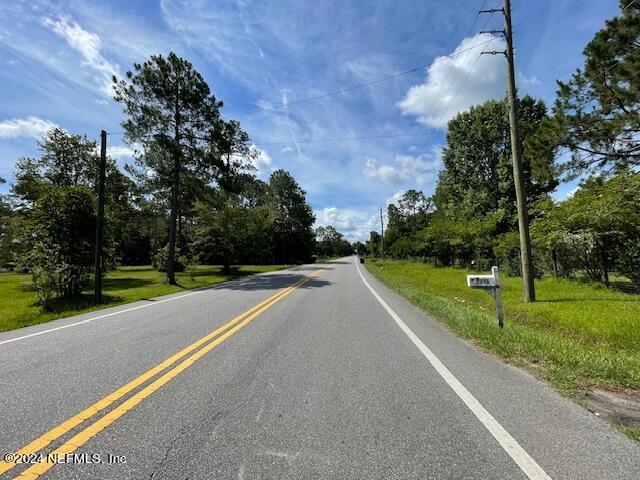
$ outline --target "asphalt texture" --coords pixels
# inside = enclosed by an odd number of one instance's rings
[[[79,447],[74,453],[100,456],[100,464],[77,461],[55,465],[40,478],[91,479],[274,479],[278,478],[439,479],[524,479],[527,475],[434,368],[363,283],[353,257],[331,262],[247,277],[212,288],[149,300],[0,334],[0,454],[14,452],[255,305],[319,268],[325,269],[273,305]],[[362,275],[403,321],[551,479],[640,479],[640,447],[596,416],[564,398],[528,374],[503,363],[463,341],[374,279],[361,267]],[[50,444],[44,452],[54,450],[150,383],[153,378]],[[18,465],[2,476],[10,479],[26,470],[29,465]],[[49,330],[115,312],[119,313],[55,331]],[[8,342],[40,331],[45,333]],[[108,463],[111,455],[121,463]]]

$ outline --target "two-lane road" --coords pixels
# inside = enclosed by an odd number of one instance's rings
[[[466,344],[375,280],[350,257],[338,261],[247,277],[217,287],[173,295],[0,334],[0,453],[32,464],[0,463],[3,477],[102,479],[321,478],[430,478],[640,479],[640,447],[588,412],[566,400],[524,372],[504,364]]]

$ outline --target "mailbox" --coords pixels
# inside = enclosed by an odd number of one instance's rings
[[[467,275],[467,283],[469,287],[476,288],[496,288],[496,278],[492,275]]]
[[[499,271],[497,265],[491,268],[492,274],[490,275],[467,275],[467,283],[469,287],[482,289],[488,292],[495,299],[496,309],[496,319],[497,317],[499,327],[502,328],[504,324],[504,316],[501,298],[501,286],[499,282]]]

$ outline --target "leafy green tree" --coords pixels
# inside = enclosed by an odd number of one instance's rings
[[[13,260],[12,247],[11,225],[13,216],[13,209],[5,195],[0,195],[0,268],[12,267]],[[0,185],[4,184],[7,182],[0,176]]]
[[[38,158],[24,158],[19,160],[16,166],[16,180],[12,187],[12,197],[16,206],[12,226],[15,257],[31,249],[32,243],[31,228],[38,227],[31,225],[33,205],[52,190],[75,186],[82,186],[95,192],[99,160],[96,151],[96,143],[81,135],[72,134],[57,128],[47,133],[38,143],[42,155]],[[121,251],[127,241],[127,236],[139,234],[140,224],[132,221],[135,214],[134,206],[136,193],[136,188],[132,180],[122,173],[112,159],[108,157],[106,170],[105,213],[106,218],[105,247],[109,266],[113,264],[116,258],[121,257]]]
[[[315,232],[316,246],[316,251],[318,255],[326,257],[337,256],[345,256],[350,254],[352,250],[349,242],[345,240],[343,234],[339,232],[332,226],[321,226],[316,228]]]
[[[253,179],[252,173],[255,169],[252,162],[259,152],[251,145],[249,135],[241,129],[239,122],[234,120],[226,121],[219,119],[216,127],[211,133],[208,153],[215,168],[214,177],[220,189],[226,197],[235,194],[240,194]]]
[[[33,211],[34,227],[32,233],[34,237],[34,245],[30,253],[32,276],[41,304],[49,309],[51,300],[56,297],[79,296],[89,279],[94,265],[95,231],[95,209],[94,194],[85,186],[66,186],[50,190],[37,200]]]
[[[456,116],[448,123],[447,144],[443,151],[444,168],[440,173],[434,199],[436,211],[432,216],[431,225],[424,231],[425,256],[434,256],[443,264],[459,264],[484,269],[490,267],[496,256],[495,245],[500,237],[517,230],[517,213],[511,154],[510,136],[506,101],[491,100]],[[547,197],[558,185],[552,159],[534,160],[529,156],[524,159],[523,169],[527,199],[530,204]],[[546,117],[546,108],[543,102],[525,95],[517,104],[522,143],[526,146],[539,125]]]
[[[562,169],[571,176],[603,169],[617,171],[640,165],[640,78],[637,74],[640,69],[640,56],[635,54],[640,46],[640,5],[634,0],[620,0],[621,14],[607,22],[584,49],[585,63],[583,69],[578,69],[568,82],[558,82],[557,99],[553,107],[553,117],[544,121],[530,145],[530,153],[547,161],[564,149],[569,150],[572,155],[570,160],[562,165]]]
[[[366,243],[366,249],[368,254],[374,256],[378,256],[381,251],[381,245],[382,239],[381,234],[375,231],[370,231],[369,239]]]
[[[50,188],[54,188],[79,185],[93,187],[96,180],[98,160],[96,152],[96,143],[85,136],[70,134],[59,128],[55,128],[46,134],[38,143],[39,150],[43,153],[40,158],[23,158],[18,161],[16,167],[16,180],[12,187],[12,193],[27,206],[38,200]]]
[[[432,212],[433,203],[431,198],[426,198],[421,191],[411,189],[406,191],[400,199],[397,206],[393,204],[388,205],[388,225],[385,231],[385,244],[389,252],[395,257],[405,257],[419,254],[420,248],[419,242],[416,237],[418,233],[427,226]],[[399,245],[395,246],[395,242],[401,242]]]
[[[311,208],[306,201],[306,193],[289,173],[283,170],[277,170],[270,175],[269,182],[269,204],[273,220],[273,236],[276,261],[290,263],[294,261],[298,262],[308,260],[311,256],[314,244],[314,233],[312,227],[315,217]]]
[[[495,214],[490,214],[483,217],[469,218],[449,218],[438,215],[434,216],[427,227],[421,232],[423,256],[435,258],[436,262],[446,266],[453,266],[457,264],[467,267],[473,266],[479,269],[485,270],[489,267],[493,257],[492,250],[495,241],[493,235],[496,230],[497,218]]]
[[[358,255],[362,255],[366,254],[366,245],[359,241],[356,241],[352,246],[354,251],[357,252]]]
[[[511,150],[506,101],[491,100],[456,116],[448,123],[447,144],[443,151],[444,168],[440,173],[434,201],[439,213],[449,218],[472,219],[494,213],[498,220],[496,233],[504,233],[515,229],[517,224],[516,200],[511,159]],[[528,95],[518,101],[518,115],[522,141],[526,145],[532,133],[546,116],[546,107],[542,101],[536,101]],[[558,182],[553,176],[537,177],[532,170],[531,160],[525,158],[523,169],[527,199],[531,203],[545,196],[556,188]]]
[[[609,273],[616,268],[632,275],[639,268],[635,261],[635,249],[640,238],[640,174],[625,172],[609,178],[602,176],[594,176],[582,182],[577,192],[570,198],[548,209],[546,213],[532,223],[532,230],[535,242],[555,251],[555,255],[585,272],[591,278],[609,285]]]
[[[249,211],[233,199],[233,200],[218,198],[218,205],[200,203],[198,207],[195,245],[198,250],[206,253],[209,258],[222,260],[224,270],[229,271],[231,264],[241,261],[245,246],[252,240],[249,236]]]
[[[150,156],[144,155],[141,161],[147,161],[164,188],[170,190],[170,210],[167,264],[167,281],[172,284],[176,283],[174,272],[175,254],[180,203],[180,193],[185,172],[193,179],[201,178],[206,181],[205,174],[210,174],[211,165],[205,162],[207,145],[219,118],[219,109],[222,105],[214,96],[203,78],[190,63],[171,52],[168,56],[154,55],[143,64],[133,64],[133,71],[127,72],[126,79],[119,80],[114,77],[115,99],[123,104],[127,119],[123,124],[128,141],[142,144],[145,149],[154,151]]]

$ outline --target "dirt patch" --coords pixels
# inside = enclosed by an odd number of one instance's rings
[[[640,428],[640,391],[626,390],[616,390],[616,391],[596,389],[586,394],[585,398],[588,409],[610,421],[631,427]]]

